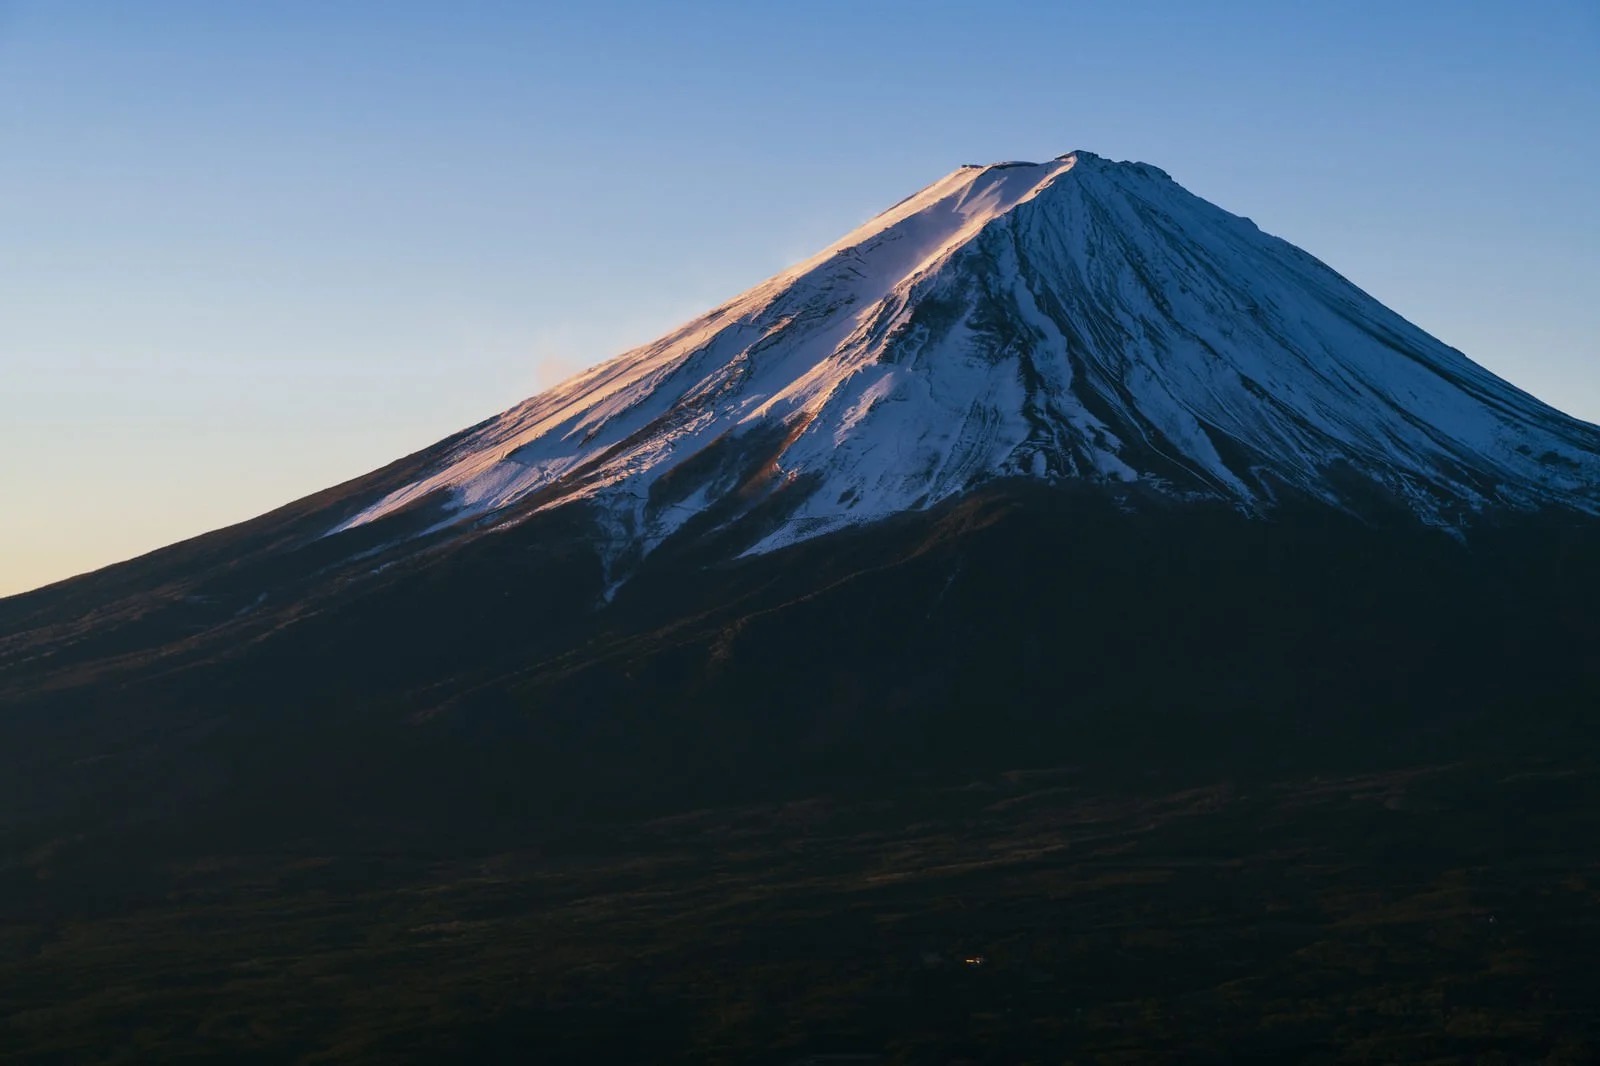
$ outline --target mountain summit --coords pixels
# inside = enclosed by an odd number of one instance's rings
[[[743,548],[758,551],[942,501],[997,478],[1069,479],[1190,499],[1215,498],[1260,514],[1292,496],[1366,514],[1375,507],[1455,531],[1496,512],[1558,508],[1600,512],[1600,432],[1523,393],[1396,315],[1313,257],[1186,191],[1157,168],[1074,151],[1047,162],[963,166],[892,207],[823,251],[659,339],[587,371],[467,432],[401,484],[333,527],[338,532],[425,505],[433,510],[423,529],[498,522],[583,499],[597,503],[610,558],[638,558],[680,530],[720,528],[759,512]]]

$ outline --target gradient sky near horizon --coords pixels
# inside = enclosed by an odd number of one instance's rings
[[[1311,251],[1396,310],[1504,377],[1574,415],[1600,422],[1600,8],[1594,0],[1499,2],[985,2],[644,3],[190,2],[0,2],[0,595],[17,592],[246,518],[417,449],[710,307],[812,251],[961,163],[1050,157],[1074,148],[1156,163],[1189,189]]]

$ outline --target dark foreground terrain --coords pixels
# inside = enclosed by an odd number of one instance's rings
[[[166,867],[156,884],[52,884],[48,860],[30,905],[7,907],[0,948],[1,1047],[9,1060],[35,1062],[669,1062],[1100,1063],[1225,1062],[1586,1063],[1600,1060],[1595,964],[1600,947],[1600,765],[1519,760],[1478,766],[1418,766],[1346,777],[1182,782],[1153,777],[1110,789],[1085,766],[930,782],[887,796],[858,793],[706,810],[595,831],[587,839],[448,861],[379,848],[338,854],[223,852]]]
[[[1600,528],[1567,520],[1484,528],[1470,539],[1316,512],[1251,521],[1229,510],[1004,486],[941,508],[746,561],[713,533],[661,549],[611,595],[582,514],[571,509],[450,540],[410,540],[395,526],[324,539],[331,512],[317,499],[103,572],[0,603],[0,1059],[19,1062],[843,1062],[987,1062],[1600,1062]]]

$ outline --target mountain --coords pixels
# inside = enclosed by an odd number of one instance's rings
[[[967,751],[977,706],[1027,707],[1022,734],[1059,727],[1058,701],[1134,709],[1071,721],[1097,729],[1177,706],[1275,716],[1307,728],[1314,705],[1348,725],[1356,707],[1394,706],[1397,724],[1460,701],[1506,705],[1540,691],[1569,705],[1594,677],[1585,586],[1600,505],[1600,431],[1524,394],[1392,313],[1313,257],[1185,191],[1160,170],[1076,151],[1047,162],[962,166],[812,257],[668,334],[390,466],[241,525],[0,603],[0,693],[8,702],[17,811],[117,793],[155,772],[160,794],[236,789],[244,737],[288,746],[287,762],[258,765],[261,789],[310,759],[337,780],[344,756],[308,738],[337,724],[342,741],[432,759],[419,737],[441,728],[482,756],[483,735],[514,734],[506,775],[537,736],[541,758],[568,748],[594,759],[596,780],[664,751],[711,753],[724,778],[760,777],[804,751],[883,742],[896,732],[873,706],[946,716]],[[232,737],[228,755],[189,760],[216,737]],[[334,702],[338,715],[284,715]],[[1072,678],[1071,697],[1038,672]],[[980,743],[1016,748],[1004,731]]]
[[[415,742],[417,729],[555,731],[584,751],[595,733],[645,759],[654,729],[670,749],[717,747],[726,770],[763,723],[738,706],[794,704],[787,724],[822,747],[880,735],[871,702],[950,710],[1004,699],[1042,709],[1059,696],[1015,650],[1099,647],[1096,657],[1063,665],[1089,703],[1265,709],[1289,704],[1411,704],[1423,688],[1478,701],[1588,680],[1591,654],[1570,649],[1593,612],[1575,597],[1600,509],[1600,431],[1521,392],[1400,318],[1311,256],[1185,191],[1159,169],[1076,151],[1047,162],[960,167],[805,261],[672,332],[388,467],[241,525],[0,603],[0,692],[15,706],[75,709],[7,715],[30,780],[54,757],[78,768],[16,799],[29,806],[110,769],[185,758],[191,730],[236,726],[293,745],[334,719],[280,722],[281,705],[351,700],[383,720],[361,743]],[[1537,644],[1554,662],[1500,670],[1500,683],[1465,683],[1471,661],[1521,662]],[[705,706],[727,709],[738,725],[712,746],[694,738]],[[236,780],[213,767],[198,778],[173,769],[167,786]],[[1126,667],[1149,654],[1151,672],[1131,688]],[[799,750],[771,737],[767,757],[783,762]],[[812,685],[835,693],[821,726]],[[1509,602],[1490,623],[1468,605]],[[803,678],[798,697],[770,689]]]
[[[1186,192],[1156,168],[1075,152],[1046,163],[961,167],[816,255],[675,331],[384,468],[244,523],[0,603],[0,1000],[19,1005],[6,1037],[27,1061],[104,1061],[109,1048],[166,1061],[520,1061],[535,1046],[556,1061],[797,1061],[794,1055],[900,1047],[891,1061],[1017,1061],[1125,1055],[1163,1039],[1173,1061],[1197,1060],[1172,1018],[1232,1019],[1212,1058],[1286,1061],[1293,1048],[1352,1040],[1393,1059],[1474,1057],[1474,1032],[1516,1033],[1491,1050],[1532,1060],[1592,1058],[1586,941],[1600,734],[1600,431],[1533,399],[1414,327],[1307,254]],[[1539,973],[1540,997],[1505,994],[1517,972]],[[1161,914],[1184,915],[1181,935],[1162,940]]]

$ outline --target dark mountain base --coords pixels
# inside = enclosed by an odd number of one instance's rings
[[[46,626],[8,641],[1,726],[11,839],[36,845],[84,832],[188,837],[204,848],[247,839],[276,844],[360,824],[361,832],[452,839],[483,825],[488,843],[540,824],[803,793],[857,782],[1070,761],[1102,766],[1111,783],[1147,766],[1203,775],[1372,767],[1487,749],[1535,754],[1594,741],[1590,710],[1600,703],[1600,526],[1539,524],[1478,531],[1470,549],[1440,534],[1373,529],[1321,510],[1250,521],[1225,508],[1124,501],[1021,485],[756,559],[724,563],[726,543],[664,548],[607,603],[585,520],[571,509],[421,554],[409,544],[349,564],[329,565],[331,541],[311,540],[299,573],[295,555],[190,575],[115,609],[130,621],[89,630],[118,654],[95,654]]]
[[[606,579],[576,508],[418,553],[363,530],[365,559],[339,562],[334,540],[278,543],[265,558],[184,547],[182,568],[141,560],[142,594],[115,572],[7,603],[0,755],[5,794],[0,880],[8,1043],[42,1062],[198,1057],[363,1061],[542,1056],[553,1061],[775,1061],[858,1049],[902,1061],[1216,1061],[1310,1059],[1315,1047],[1404,1061],[1454,1061],[1471,1049],[1525,1061],[1595,1050],[1584,1007],[1596,924],[1600,541],[1594,526],[1538,522],[1478,531],[1469,547],[1428,531],[1396,533],[1311,509],[1250,521],[1228,510],[1007,485],[938,510],[729,564],[725,544],[668,545],[603,606]]]

